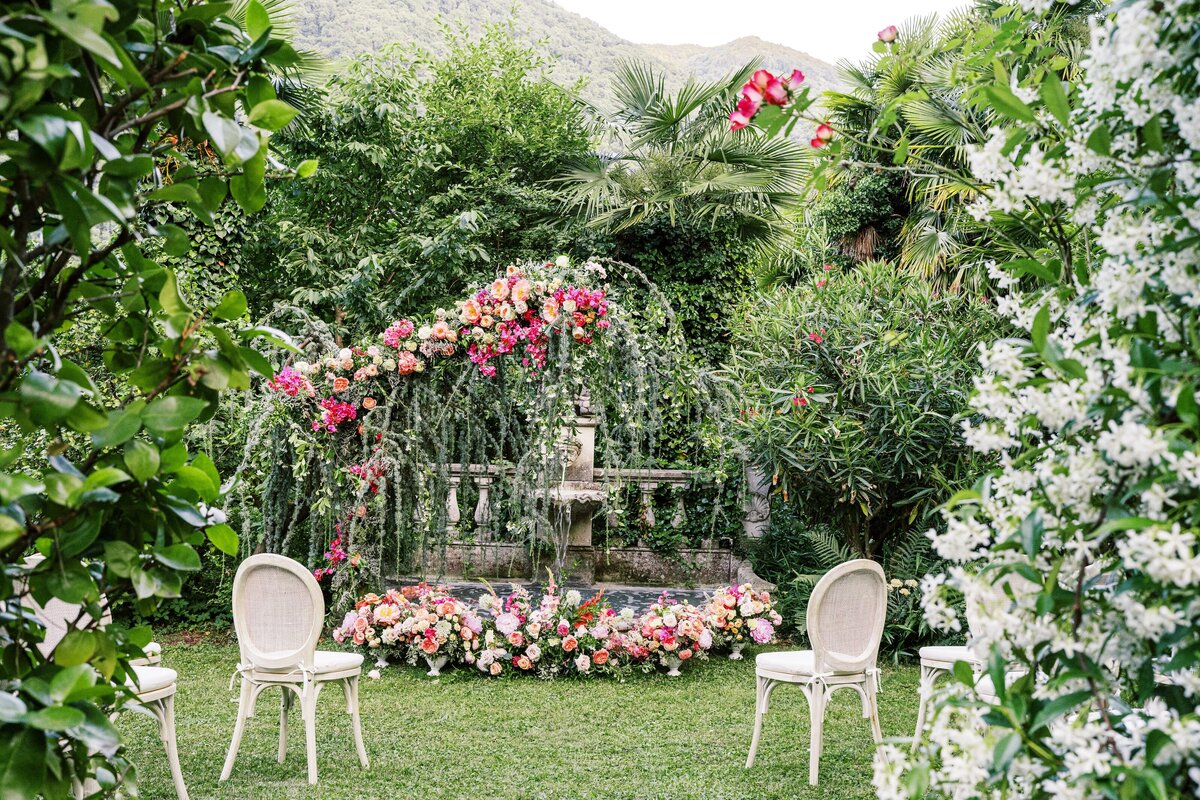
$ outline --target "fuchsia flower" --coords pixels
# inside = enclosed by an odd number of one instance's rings
[[[878,39],[883,42],[889,44],[893,42],[898,38],[899,34],[898,28],[894,25],[889,25],[878,32]]]

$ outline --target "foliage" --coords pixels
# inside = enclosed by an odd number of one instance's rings
[[[807,225],[819,227],[835,247],[841,258],[834,262],[846,266],[867,261],[895,259],[899,254],[895,242],[908,207],[899,191],[903,183],[897,174],[881,171],[862,171],[832,185],[817,197],[806,221]]]
[[[307,348],[243,412],[243,438],[239,513],[247,540],[314,565],[334,535],[342,552],[361,555],[359,565],[373,580],[425,570],[453,535],[476,535],[478,542],[523,543],[538,557],[548,545],[558,574],[570,567],[563,527],[569,504],[555,500],[568,453],[564,439],[581,410],[597,421],[597,466],[638,468],[654,453],[660,421],[656,400],[688,377],[677,365],[678,350],[624,312],[625,298],[637,289],[607,280],[605,268],[593,262],[573,267],[565,256],[555,262],[512,265],[426,326],[399,319],[379,337],[340,349],[322,323],[307,319],[301,332]],[[489,520],[476,526],[472,514],[463,514],[461,529],[450,530],[446,497],[454,486],[461,508],[475,508],[477,482],[468,469],[490,469]],[[479,313],[489,308],[500,320],[521,308],[515,319],[485,324]],[[334,581],[338,596],[344,597],[348,575]],[[621,481],[615,470],[609,470],[610,482]]]
[[[446,29],[447,54],[436,58],[417,48],[390,47],[352,62],[330,82],[330,105],[311,121],[311,133],[287,134],[287,146],[296,159],[318,159],[324,167],[311,181],[283,187],[272,196],[271,208],[244,255],[244,279],[258,314],[266,314],[279,302],[293,303],[331,322],[340,336],[348,323],[363,331],[383,328],[390,320],[444,303],[498,265],[569,250],[570,235],[552,219],[557,195],[543,183],[588,149],[589,139],[579,108],[565,90],[543,79],[550,61],[531,48],[516,42],[508,28],[494,25],[475,41],[463,29]]]
[[[956,296],[936,295],[928,284],[883,263],[868,263],[853,271],[822,270],[805,286],[765,294],[746,308],[739,322],[727,374],[740,407],[733,435],[749,455],[772,475],[784,502],[795,502],[809,519],[826,521],[837,527],[855,553],[867,557],[881,554],[886,543],[933,509],[947,492],[970,484],[987,464],[959,440],[957,416],[965,411],[977,342],[990,338],[996,330],[992,313],[977,302]]]
[[[108,795],[132,777],[132,768],[106,715],[130,702],[128,659],[141,655],[149,630],[99,626],[106,592],[131,591],[144,611],[180,593],[183,577],[201,567],[196,548],[207,538],[221,550],[235,550],[238,537],[227,525],[211,525],[202,507],[220,502],[221,483],[210,458],[181,442],[187,424],[213,414],[220,392],[248,388],[251,370],[270,374],[270,367],[251,345],[276,333],[241,325],[247,301],[233,290],[211,306],[192,307],[179,292],[175,274],[146,257],[144,248],[158,239],[175,256],[191,246],[181,227],[156,221],[154,209],[163,204],[207,222],[228,192],[245,211],[262,207],[270,132],[288,125],[297,111],[276,98],[270,71],[296,64],[302,57],[272,31],[269,14],[256,1],[240,7],[235,20],[226,4],[199,3],[165,9],[155,2],[84,0],[73,3],[7,3],[2,14],[0,125],[2,292],[0,300],[0,384],[5,446],[0,461],[0,547],[4,551],[2,663],[0,783],[6,798],[67,796],[72,780],[94,776]],[[46,658],[33,645],[43,639],[43,628],[22,607],[14,584],[24,585],[34,600],[82,603],[89,617]],[[220,167],[201,179],[177,137],[206,142],[220,155]],[[85,365],[61,357],[59,341],[74,349],[89,338],[104,356]],[[21,560],[32,550],[47,557],[31,570]],[[178,165],[166,182],[163,168],[173,160]],[[71,338],[75,325],[85,326],[88,335]]]
[[[962,87],[985,68],[972,62],[967,43],[994,25],[1003,30],[1014,25],[1001,12],[992,23],[998,4],[987,2],[939,20],[934,16],[912,19],[900,27],[897,41],[877,44],[876,53],[859,64],[840,63],[845,89],[825,96],[829,123],[841,141],[841,161],[824,177],[830,188],[818,203],[852,193],[864,181],[879,180],[881,171],[891,171],[892,181],[878,188],[877,215],[863,214],[860,228],[841,241],[842,250],[859,261],[894,252],[898,265],[929,280],[940,289],[968,289],[977,294],[986,290],[985,264],[990,260],[1015,256],[1037,238],[1037,223],[1017,217],[980,223],[967,210],[980,189],[965,159],[969,148],[986,140],[990,127],[1008,124],[994,105],[972,103]],[[1080,46],[1087,40],[1085,17],[1094,4],[1060,2],[1040,25],[1024,30],[1031,38],[1030,49],[1009,66],[1015,76],[1051,60],[1067,79],[1076,75]],[[997,225],[1006,228],[1003,236],[991,232]]]
[[[644,62],[623,63],[616,76],[617,110],[605,118],[605,134],[617,152],[596,154],[572,167],[559,181],[566,193],[565,206],[594,227],[614,231],[628,229],[650,219],[665,217],[673,224],[679,219],[715,224],[732,223],[739,237],[766,248],[781,241],[788,226],[784,212],[798,204],[805,174],[806,152],[796,143],[786,139],[734,136],[728,129],[727,109],[739,88],[754,70],[753,62],[719,80],[710,82],[691,80],[675,93],[667,92],[663,75]]]
[[[941,601],[947,585],[964,592],[977,651],[986,655],[996,701],[981,702],[968,669],[942,697],[925,746],[912,761],[893,748],[882,751],[876,778],[882,796],[974,796],[1194,798],[1200,789],[1196,678],[1200,655],[1200,563],[1196,549],[1200,446],[1198,321],[1200,242],[1200,66],[1195,33],[1200,27],[1200,3],[1137,1],[1113,5],[1092,20],[1091,45],[1074,80],[1053,57],[1044,60],[1029,32],[1051,25],[1060,5],[1029,1],[1007,10],[1003,23],[964,43],[976,78],[962,89],[965,103],[992,109],[1008,121],[970,152],[972,171],[986,189],[972,211],[1003,235],[1008,216],[1039,220],[1037,248],[993,271],[1002,307],[1021,333],[985,348],[966,439],[976,451],[999,458],[996,472],[946,505],[946,529],[933,536],[938,553],[956,564],[945,587],[931,581],[926,594],[926,614],[943,628],[962,625]]]

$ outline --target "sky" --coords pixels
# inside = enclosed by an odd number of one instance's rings
[[[718,45],[743,36],[752,35],[806,52],[831,63],[843,58],[854,60],[866,55],[879,30],[891,24],[898,24],[910,17],[932,13],[943,13],[967,5],[967,0],[814,0],[553,0],[560,6],[594,20],[623,38],[639,43]]]

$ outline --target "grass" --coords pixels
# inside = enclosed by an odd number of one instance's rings
[[[163,663],[180,673],[176,712],[181,763],[192,798],[541,798],[835,798],[842,800],[873,797],[870,778],[873,743],[855,692],[838,691],[828,712],[819,788],[807,785],[808,711],[802,693],[785,685],[774,692],[755,768],[743,769],[753,720],[754,661],[713,660],[690,664],[683,677],[639,676],[623,683],[607,680],[485,679],[460,668],[435,680],[412,668],[390,667],[377,682],[362,678],[361,707],[370,770],[359,769],[341,691],[329,686],[318,703],[318,786],[307,785],[302,728],[295,707],[289,727],[289,750],[284,765],[277,764],[278,693],[264,694],[248,727],[230,781],[217,784],[235,718],[237,693],[227,688],[238,657],[235,645],[203,644],[166,646]],[[143,796],[151,800],[175,798],[154,722],[128,714],[119,724],[129,741]],[[879,708],[885,737],[910,737],[915,722],[917,669],[886,665]]]

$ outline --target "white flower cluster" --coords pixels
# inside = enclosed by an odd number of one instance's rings
[[[974,449],[995,454],[999,466],[974,499],[946,511],[944,529],[930,532],[937,553],[955,563],[946,575],[926,579],[922,586],[927,620],[939,630],[960,630],[950,598],[960,592],[966,603],[972,645],[979,654],[993,653],[1037,679],[1022,683],[1023,702],[1049,702],[1076,692],[1087,696],[1054,720],[1032,748],[1017,742],[1002,764],[999,741],[1011,731],[987,727],[980,704],[940,702],[918,757],[939,796],[1079,799],[1109,796],[1151,796],[1121,785],[1132,771],[1154,769],[1171,797],[1198,792],[1200,778],[1200,542],[1197,535],[1200,471],[1195,374],[1200,373],[1196,313],[1200,300],[1200,101],[1193,35],[1200,27],[1198,0],[1132,0],[1094,21],[1070,130],[1032,123],[1022,137],[998,128],[970,156],[973,172],[989,189],[973,211],[979,216],[1029,210],[1079,226],[1077,242],[1067,247],[1047,234],[1045,248],[1087,263],[1086,281],[1064,269],[1064,282],[1047,293],[1032,292],[995,265],[989,265],[1000,311],[1029,336],[984,346],[965,438]],[[879,749],[874,783],[881,798],[905,797],[906,776],[917,762],[896,748]],[[1020,6],[1037,14],[1051,9],[1052,0],[1019,0]],[[1088,141],[1102,128],[1108,145],[1098,148]],[[941,700],[972,692],[958,685]],[[1049,312],[1049,329],[1035,330]],[[1085,679],[1078,670],[1098,664]]]

